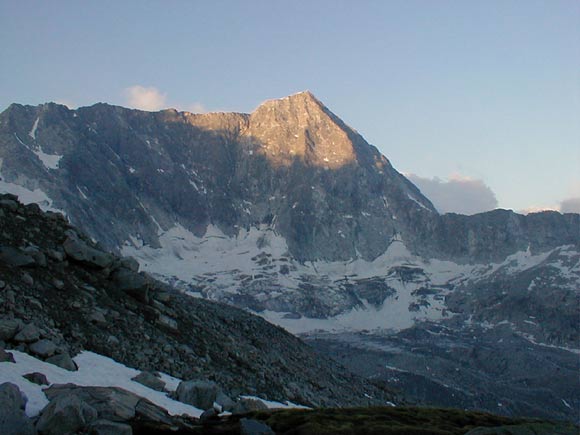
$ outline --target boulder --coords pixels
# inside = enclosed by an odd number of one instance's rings
[[[82,429],[97,418],[97,413],[96,409],[89,405],[76,395],[59,395],[51,399],[49,403],[44,409],[37,423],[37,429],[40,434],[47,435],[57,435],[69,433],[74,433]]]
[[[60,290],[64,289],[65,285],[63,281],[58,279],[54,278],[51,282],[54,288],[58,289],[56,290]]]
[[[24,410],[27,402],[26,396],[24,396],[16,385],[8,382],[6,382],[0,385],[0,408],[4,408],[12,410]]]
[[[36,265],[42,267],[46,267],[47,265],[47,260],[46,255],[37,248],[32,246],[31,246],[24,248],[24,253],[27,255],[31,256],[34,260]]]
[[[43,339],[32,343],[29,347],[30,352],[42,358],[46,358],[52,356],[57,351],[57,347],[51,340]]]
[[[69,236],[64,242],[63,247],[68,257],[74,260],[97,268],[104,269],[110,266],[114,260],[114,256],[106,252],[101,251],[90,246],[82,240]]]
[[[77,365],[72,359],[68,353],[58,354],[53,356],[46,359],[45,362],[58,366],[66,370],[71,371],[77,371],[78,369]]]
[[[240,435],[275,435],[275,432],[267,425],[259,421],[251,419],[243,418],[240,421]]]
[[[18,209],[18,202],[14,200],[8,199],[0,199],[0,207],[8,209],[12,211],[14,211]]]
[[[159,391],[164,391],[165,383],[151,372],[142,372],[131,379],[154,390]]]
[[[51,250],[53,249],[47,251],[47,256],[56,262],[63,262],[65,259],[65,253],[58,250]]]
[[[95,310],[88,316],[88,320],[92,323],[103,326],[107,324],[107,321],[104,315],[101,311]]]
[[[216,402],[222,409],[222,411],[231,411],[233,410],[235,406],[235,402],[228,396],[224,393],[223,392],[219,392],[215,400],[215,404]]]
[[[254,398],[246,397],[240,397],[233,407],[232,413],[237,414],[242,414],[247,413],[252,411],[265,410],[269,408],[260,400]]]
[[[87,426],[85,430],[88,435],[132,435],[133,431],[131,426],[127,424],[120,423],[102,419],[94,421]]]
[[[23,283],[30,287],[32,287],[34,284],[34,279],[31,275],[27,273],[23,273],[21,276],[21,279]]]
[[[134,272],[138,272],[139,270],[139,264],[137,260],[135,258],[131,257],[121,257],[119,261],[120,266],[126,269],[130,270]]]
[[[157,325],[164,329],[174,333],[179,331],[179,326],[177,320],[171,317],[164,314],[159,314],[159,316],[156,322]]]
[[[218,395],[221,391],[220,387],[215,382],[200,380],[191,380],[189,381],[181,381],[176,392],[177,400],[191,405],[197,408],[204,410],[211,409]]]
[[[26,403],[26,399],[22,394],[16,385],[9,383],[5,383],[0,386],[0,427],[2,435],[31,435],[36,434],[33,423],[26,415],[24,411]]]
[[[98,414],[98,417],[113,421],[128,421],[135,417],[135,408],[140,399],[137,395],[115,387],[82,387],[72,384],[62,384],[58,385],[54,385],[44,391],[46,395],[51,401],[58,396],[76,396],[83,401],[95,408]]]
[[[15,362],[13,354],[5,351],[4,349],[0,348],[0,362],[9,362],[13,363]]]
[[[146,399],[140,399],[135,408],[135,413],[139,421],[152,422],[159,423],[167,425],[172,425],[173,422],[172,419],[166,410],[153,403]]]
[[[24,375],[22,376],[31,382],[36,384],[39,385],[49,385],[49,383],[45,375],[41,373],[37,372],[33,372]]]
[[[54,385],[44,391],[46,395],[51,401],[58,397],[65,397],[74,396],[92,407],[96,410],[99,419],[115,422],[129,422],[136,419],[142,422],[153,422],[168,425],[173,424],[173,420],[166,410],[135,394],[117,387],[85,387],[72,384],[65,384],[61,385]]]
[[[219,415],[217,410],[213,408],[212,408],[205,411],[201,414],[199,418],[202,425],[206,426],[210,425],[214,425],[220,421]]]
[[[0,322],[0,340],[4,341],[8,341],[12,339],[16,334],[20,328],[20,324],[17,320],[9,319],[2,319]]]
[[[29,323],[24,326],[13,338],[14,341],[19,342],[29,343],[37,341],[40,337],[40,332],[38,328],[33,324]]]
[[[19,249],[9,246],[0,246],[0,261],[14,267],[21,267],[34,266],[36,263],[33,257],[25,253]]]
[[[111,278],[119,290],[126,292],[138,300],[145,303],[149,303],[149,283],[145,275],[125,268],[119,268],[113,272]]]

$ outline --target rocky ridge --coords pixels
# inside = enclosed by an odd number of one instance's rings
[[[76,370],[72,357],[82,350],[90,350],[141,370],[162,371],[184,379],[208,379],[216,382],[233,398],[243,393],[257,395],[267,399],[291,400],[310,405],[344,405],[348,403],[367,403],[371,400],[383,401],[392,396],[375,386],[362,382],[329,360],[319,356],[297,338],[257,317],[232,307],[187,296],[137,270],[136,261],[108,253],[73,227],[59,213],[43,213],[37,205],[22,206],[12,195],[2,195],[0,199],[0,328],[2,349],[22,351],[69,370]]]

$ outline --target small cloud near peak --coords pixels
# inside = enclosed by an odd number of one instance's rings
[[[182,108],[180,107],[176,107],[180,110],[181,110],[193,113],[207,113],[208,111],[205,106],[201,103],[197,102],[190,104]]]
[[[576,197],[574,198],[569,198],[562,201],[561,200],[560,207],[560,211],[563,213],[580,213],[580,197]]]
[[[135,85],[124,89],[123,94],[125,98],[125,104],[129,107],[141,110],[150,111],[158,111],[167,108],[172,107],[180,111],[185,111],[193,113],[207,113],[208,111],[206,107],[201,103],[197,102],[186,104],[176,104],[168,102],[167,94],[161,92],[157,87],[146,87],[139,85]]]
[[[137,109],[149,111],[157,111],[166,107],[166,94],[162,93],[155,87],[144,87],[139,85],[135,85],[125,89],[123,93],[126,99],[126,104],[130,107]]]
[[[498,207],[498,202],[494,192],[485,184],[483,180],[473,178],[459,174],[453,174],[446,179],[442,179],[437,177],[429,178],[421,177],[415,174],[405,174],[407,178],[417,186],[427,198],[429,198],[433,204],[440,213],[446,213],[451,212],[470,215],[492,210]]]

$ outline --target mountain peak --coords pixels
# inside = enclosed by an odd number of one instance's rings
[[[282,165],[289,165],[298,158],[309,164],[334,169],[356,161],[355,152],[348,127],[308,90],[279,99],[269,100],[263,103],[251,114],[249,134],[261,144],[263,153],[269,160]]]

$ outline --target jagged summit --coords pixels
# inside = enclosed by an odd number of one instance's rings
[[[310,164],[334,169],[352,163],[356,160],[355,148],[345,124],[341,122],[337,122],[338,118],[328,110],[309,90],[280,99],[267,101],[262,104],[251,114],[248,134],[261,142],[264,148],[263,152],[268,158],[278,164],[288,165],[298,158]]]

